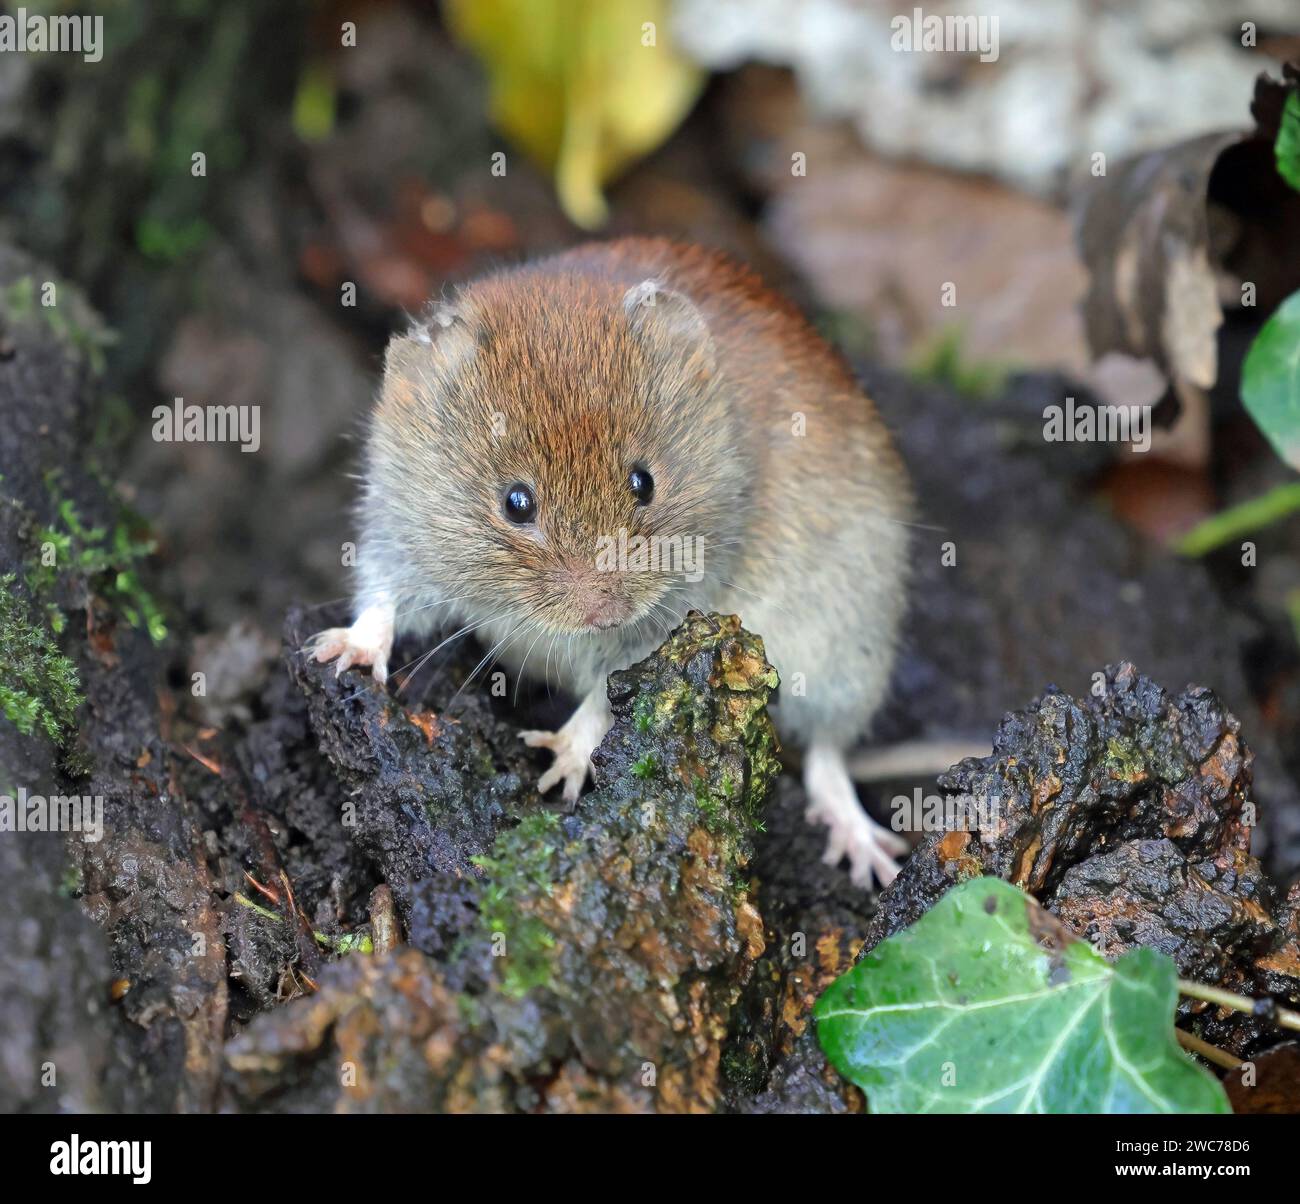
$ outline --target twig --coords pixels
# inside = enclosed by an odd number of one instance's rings
[[[319,944],[340,954],[356,952],[369,954],[374,951],[373,941],[370,934],[363,932],[343,934],[338,936],[312,930],[311,935]],[[233,897],[237,903],[254,911],[263,917],[278,923],[284,923],[288,918],[266,908],[239,892],[235,892]]]
[[[260,883],[252,874],[245,870],[244,875],[245,879],[251,886],[277,906],[280,904],[281,900],[274,890]]]
[[[1277,1005],[1270,999],[1257,1000],[1216,987],[1181,978],[1176,982],[1179,992],[1190,997],[1243,1013],[1260,1016],[1286,1028],[1300,1031],[1300,1013]]]
[[[378,884],[370,895],[370,918],[375,952],[388,954],[402,942],[391,889],[387,884]]]
[[[277,923],[283,922],[283,917],[255,902],[239,892],[234,892],[234,898],[236,902],[243,906],[253,910],[258,914]]]
[[[1225,1069],[1236,1070],[1243,1066],[1242,1062],[1230,1054],[1181,1029],[1174,1029],[1178,1040],[1184,1048],[1199,1055],[1208,1061]]]
[[[299,914],[290,881],[285,871],[282,867],[279,872],[279,876],[286,893],[289,905],[290,912],[295,915]]]
[[[223,776],[222,766],[214,759],[199,752],[187,744],[181,746],[189,756],[217,776]]]

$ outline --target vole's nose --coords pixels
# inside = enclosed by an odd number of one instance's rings
[[[622,621],[622,616],[612,613],[609,608],[601,609],[599,608],[593,611],[589,611],[584,617],[586,625],[600,629],[606,629],[618,626]]]
[[[616,627],[630,616],[630,607],[624,598],[603,593],[600,597],[586,599],[582,607],[584,625],[602,629]]]
[[[632,607],[620,588],[615,574],[596,573],[572,571],[570,577],[570,588],[576,613],[580,616],[582,627],[605,629],[615,627],[631,617]]]

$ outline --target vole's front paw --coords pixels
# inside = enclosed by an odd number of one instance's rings
[[[351,627],[329,629],[314,636],[306,646],[318,662],[324,663],[337,658],[336,676],[355,664],[370,666],[374,680],[381,684],[386,681],[387,667],[393,640],[393,612],[390,606],[373,606],[363,610]]]
[[[576,802],[590,768],[592,754],[608,730],[611,722],[602,693],[585,701],[557,732],[534,730],[522,731],[518,734],[528,746],[550,749],[554,754],[554,762],[538,781],[539,792],[546,793],[558,782],[563,781],[563,798],[569,802]]]
[[[563,781],[563,796],[566,801],[573,802],[578,798],[590,768],[590,756],[595,746],[585,749],[567,735],[563,727],[558,733],[538,730],[520,731],[520,737],[530,747],[540,747],[550,749],[554,754],[554,760],[551,766],[543,773],[538,782],[538,791],[545,794],[558,782]]]

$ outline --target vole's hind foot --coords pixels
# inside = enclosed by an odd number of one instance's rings
[[[870,890],[877,880],[882,888],[892,882],[901,867],[895,857],[906,851],[906,845],[899,849],[896,837],[860,810],[856,816],[830,819],[826,810],[813,803],[806,813],[810,821],[826,823],[830,830],[824,862],[834,866],[847,856],[850,864],[850,878],[854,885]]]
[[[555,760],[538,781],[538,791],[545,794],[557,783],[563,781],[563,798],[570,803],[577,801],[591,765],[591,756],[608,730],[611,720],[602,689],[598,689],[589,695],[560,729],[554,732],[535,730],[520,731],[519,736],[528,746],[551,749]]]
[[[389,656],[392,648],[394,615],[392,606],[378,605],[364,609],[351,627],[329,629],[318,634],[308,641],[306,648],[320,664],[336,659],[336,677],[353,665],[369,666],[375,681],[382,684],[386,681]]]
[[[855,885],[870,889],[876,879],[883,887],[893,880],[900,868],[894,857],[904,855],[910,847],[902,838],[875,822],[863,809],[858,799],[842,753],[836,748],[815,745],[805,754],[804,781],[808,802],[805,814],[809,821],[825,824],[830,830],[824,862],[834,865],[847,856],[850,864],[850,877]]]

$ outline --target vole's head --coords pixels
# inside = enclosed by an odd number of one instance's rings
[[[369,448],[369,487],[399,529],[385,533],[385,542],[405,551],[404,573],[461,599],[465,613],[530,619],[540,632],[579,633],[647,624],[679,613],[733,554],[743,534],[754,479],[743,430],[718,378],[714,344],[702,314],[686,296],[648,280],[636,285],[525,269],[480,281],[391,344]]]

